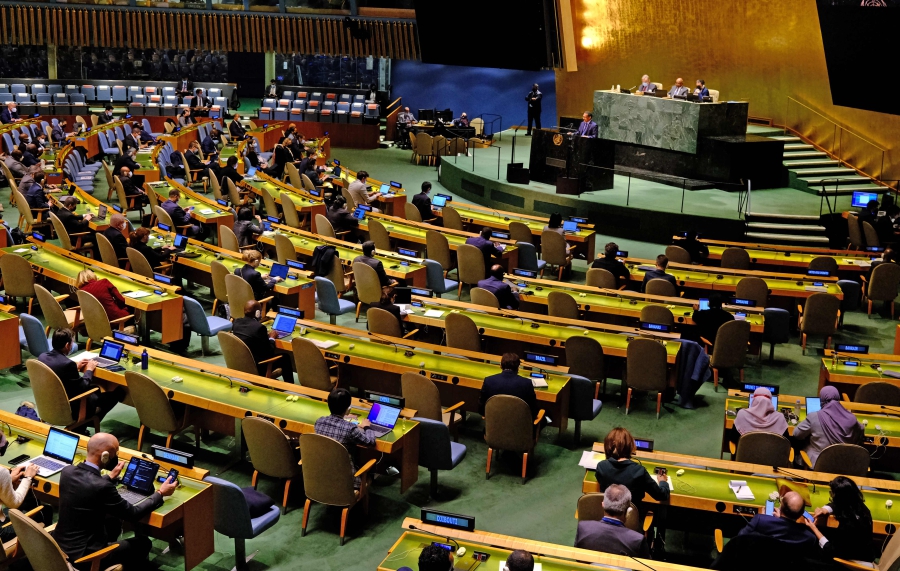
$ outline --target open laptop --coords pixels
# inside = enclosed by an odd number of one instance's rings
[[[269,274],[270,278],[280,278],[283,280],[287,280],[288,270],[288,266],[284,264],[273,263],[270,269]]]
[[[574,221],[568,220],[563,222],[563,228],[564,232],[571,233],[578,233],[578,223]]]
[[[159,470],[159,464],[143,459],[136,457],[132,457],[127,466],[121,481],[123,485],[118,488],[119,495],[129,503],[133,505],[142,502],[155,491],[154,484],[154,480]]]
[[[275,338],[280,339],[293,333],[297,320],[296,318],[283,314],[279,313],[276,317],[273,325],[273,329],[276,333]]]
[[[398,420],[401,409],[374,402],[367,418],[371,424],[368,428],[378,437],[382,436],[392,431]]]
[[[356,220],[361,221],[365,218],[366,212],[366,211],[360,208],[356,208],[353,212],[352,214],[353,218],[358,219]]]
[[[196,258],[201,256],[201,252],[191,251],[185,251],[189,243],[189,238],[182,234],[176,234],[173,240],[174,253],[179,256],[185,258]]]
[[[248,166],[245,176],[245,178],[251,178],[255,176],[257,171],[257,167]]]
[[[808,416],[814,412],[818,412],[821,408],[821,404],[820,397],[806,397],[806,415]]]
[[[44,478],[48,477],[59,472],[66,466],[72,464],[75,457],[79,440],[79,436],[70,432],[51,427],[46,440],[42,455],[27,462],[23,465],[35,464],[38,468],[38,475]]]
[[[124,351],[124,345],[110,340],[104,340],[101,350],[98,357],[95,360],[101,368],[108,369],[112,367],[118,366]]]
[[[432,205],[439,208],[443,208],[446,204],[447,200],[444,196],[437,195],[437,196],[432,197]]]
[[[108,207],[105,205],[99,205],[97,211],[97,216],[96,216],[98,220],[103,220],[107,217]]]

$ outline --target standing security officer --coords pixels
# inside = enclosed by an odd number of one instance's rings
[[[528,123],[526,136],[531,136],[533,121],[536,129],[541,129],[541,102],[543,94],[539,90],[536,82],[525,98],[528,103]]]

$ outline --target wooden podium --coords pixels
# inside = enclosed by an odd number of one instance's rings
[[[579,194],[583,192],[613,188],[613,172],[615,153],[615,144],[611,141],[570,136],[567,132],[556,129],[542,129],[533,131],[530,159],[530,169],[531,179],[557,187],[557,194]]]

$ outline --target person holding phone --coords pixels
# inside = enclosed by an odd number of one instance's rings
[[[866,505],[860,489],[854,481],[844,476],[839,476],[830,482],[830,502],[821,508],[816,508],[812,518],[805,518],[804,522],[816,536],[825,556],[832,558],[836,557],[844,559],[871,562],[875,555],[872,549],[872,537],[873,521],[870,511]],[[831,527],[826,524],[829,517],[834,517],[838,522],[838,527]],[[818,529],[821,524],[822,530]]]
[[[772,515],[760,514],[755,515],[739,533],[738,536],[753,535],[753,534],[771,538],[798,550],[798,555],[803,556],[816,557],[819,543],[812,531],[805,525],[804,511],[805,503],[800,494],[794,491],[789,491],[781,499],[781,504],[779,508],[775,508]]]

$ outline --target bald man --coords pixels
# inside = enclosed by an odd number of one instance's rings
[[[781,506],[775,509],[773,515],[758,514],[751,519],[747,526],[740,531],[739,535],[753,534],[772,538],[801,551],[805,550],[805,555],[814,556],[818,550],[819,542],[811,530],[803,523],[798,523],[799,519],[803,517],[805,505],[803,498],[796,492],[790,491],[781,498]]]
[[[53,534],[60,548],[68,557],[71,562],[106,547],[111,543],[119,543],[117,547],[103,559],[104,568],[119,563],[125,564],[129,567],[138,567],[146,561],[152,545],[149,537],[138,535],[126,540],[118,539],[122,521],[136,522],[163,504],[163,498],[172,495],[177,485],[174,481],[169,480],[159,485],[158,490],[141,503],[132,505],[119,495],[115,481],[124,467],[125,462],[118,459],[119,443],[114,435],[99,432],[88,440],[86,460],[80,464],[67,466],[61,473],[59,487],[59,520]],[[76,569],[85,570],[90,569],[90,562],[75,565]],[[108,475],[100,475],[103,469],[109,470]]]
[[[689,92],[688,88],[684,86],[684,82],[682,78],[678,78],[675,83],[670,89],[668,93],[668,97],[686,97]]]

